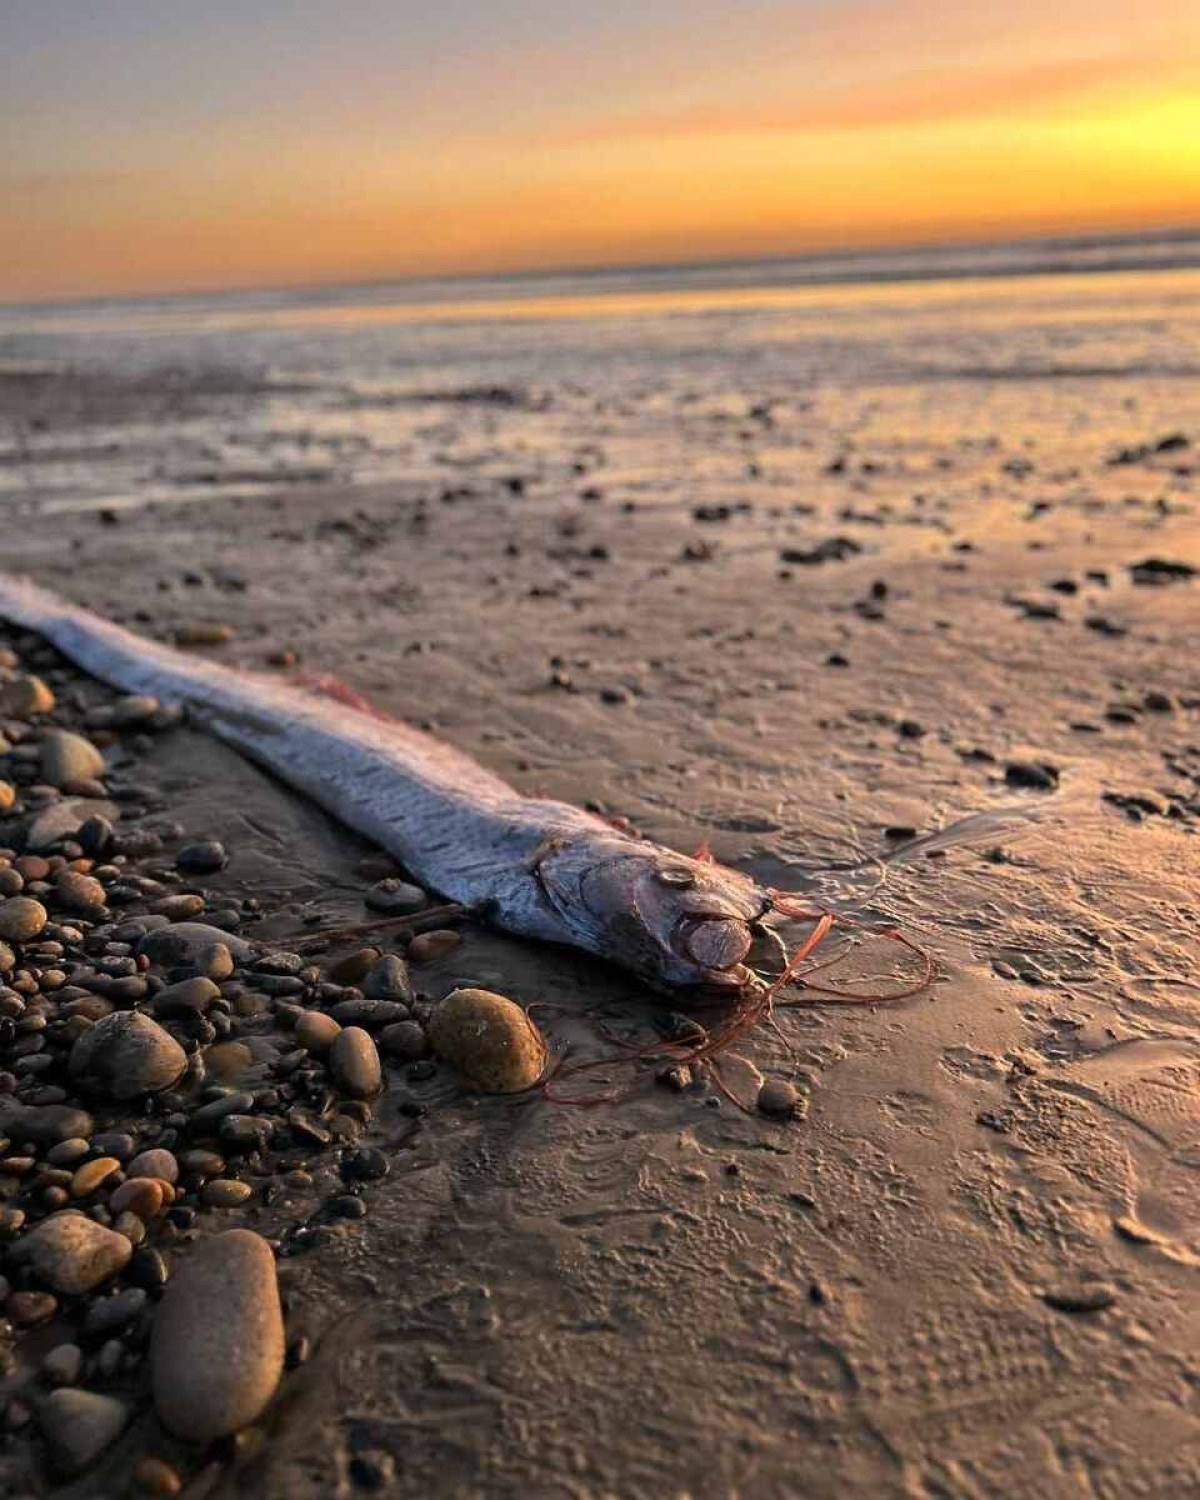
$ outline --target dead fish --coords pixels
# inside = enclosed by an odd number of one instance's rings
[[[739,872],[622,833],[601,818],[567,803],[526,797],[457,749],[405,724],[262,674],[234,669],[142,638],[25,580],[0,574],[0,616],[41,635],[85,671],[127,692],[181,706],[198,723],[265,767],[349,827],[383,847],[426,886],[508,932],[581,948],[659,985],[740,989],[753,979],[744,963],[760,923],[776,907],[773,895]]]

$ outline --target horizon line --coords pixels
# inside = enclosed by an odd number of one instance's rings
[[[227,286],[209,284],[168,290],[77,294],[0,300],[0,311],[40,308],[66,308],[319,291],[325,289],[361,290],[432,283],[466,285],[494,282],[529,282],[560,277],[593,277],[651,274],[657,272],[702,272],[859,258],[868,260],[900,255],[1029,248],[1048,251],[1078,248],[1200,241],[1199,221],[1141,228],[1087,229],[990,238],[942,238],[934,240],[899,240],[889,243],[849,242],[843,245],[756,255],[596,262],[475,271],[401,272],[389,275],[251,283]],[[956,271],[915,268],[907,276],[901,271],[880,280],[954,279],[963,276],[999,277],[1028,274],[1098,274],[1123,270],[1187,268],[1177,261],[1146,267],[1111,265],[1060,267],[1055,265]],[[831,276],[830,283],[861,279],[847,276]]]

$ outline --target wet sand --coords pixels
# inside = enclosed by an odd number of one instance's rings
[[[940,410],[919,443],[853,404],[800,455],[768,414],[738,411],[705,454],[738,453],[742,476],[702,504],[660,473],[647,497],[628,476],[529,469],[453,485],[306,486],[274,498],[60,515],[49,525],[8,527],[3,563],[153,634],[201,617],[237,628],[222,657],[255,665],[283,647],[469,751],[525,789],[592,803],[685,850],[707,839],[719,857],[853,911],[894,920],[939,958],[934,990],[893,1006],[795,1008],[743,1047],[744,1073],[809,1081],[810,1115],[789,1125],[739,1113],[704,1086],[678,1095],[653,1086],[594,1110],[463,1097],[447,1072],[424,1085],[392,1080],[370,1139],[397,1153],[366,1218],[283,1267],[291,1332],[310,1332],[317,1355],[286,1383],[263,1446],[197,1480],[194,1493],[300,1497],[355,1493],[355,1454],[393,1454],[398,1494],[1085,1496],[1184,1494],[1200,1485],[1200,1423],[1194,1409],[1198,1269],[1200,777],[1199,581],[1129,571],[1151,557],[1200,567],[1195,491],[1200,412],[1182,384],[1149,390],[1121,433],[1088,421],[1095,384],[1019,395],[1061,404],[1062,449],[1029,449],[1002,380]],[[156,743],[144,771],[234,856],[219,885],[259,895],[286,932],[304,914],[361,914],[360,844],[218,745],[186,733]],[[434,994],[466,979],[577,1014],[617,1001],[659,1004],[593,961],[469,927],[462,947],[421,976]],[[907,973],[901,949],[872,943],[855,963],[893,985]],[[397,1146],[402,1105],[430,1106],[416,1141]],[[1042,790],[1027,786],[1029,763],[1051,766]],[[1146,451],[1120,454],[1133,425]]]

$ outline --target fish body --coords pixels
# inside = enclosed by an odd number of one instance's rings
[[[419,882],[511,933],[576,946],[663,985],[739,988],[748,976],[742,964],[752,944],[752,928],[771,910],[771,895],[740,873],[622,833],[601,818],[565,802],[526,797],[468,756],[409,725],[343,704],[273,676],[239,670],[144,639],[25,580],[0,574],[0,616],[40,634],[84,670],[115,687],[182,707],[192,719],[271,771],[346,825],[388,850]]]

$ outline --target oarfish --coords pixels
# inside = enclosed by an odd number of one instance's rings
[[[223,665],[144,639],[23,579],[0,575],[0,616],[43,636],[82,669],[117,688],[184,708],[189,717],[264,766],[346,825],[384,848],[420,883],[508,932],[581,948],[660,985],[740,988],[752,977],[744,964],[759,926],[775,907],[775,896],[744,874],[621,832],[602,818],[564,802],[527,797],[459,751],[401,722],[345,705],[283,679]]]

